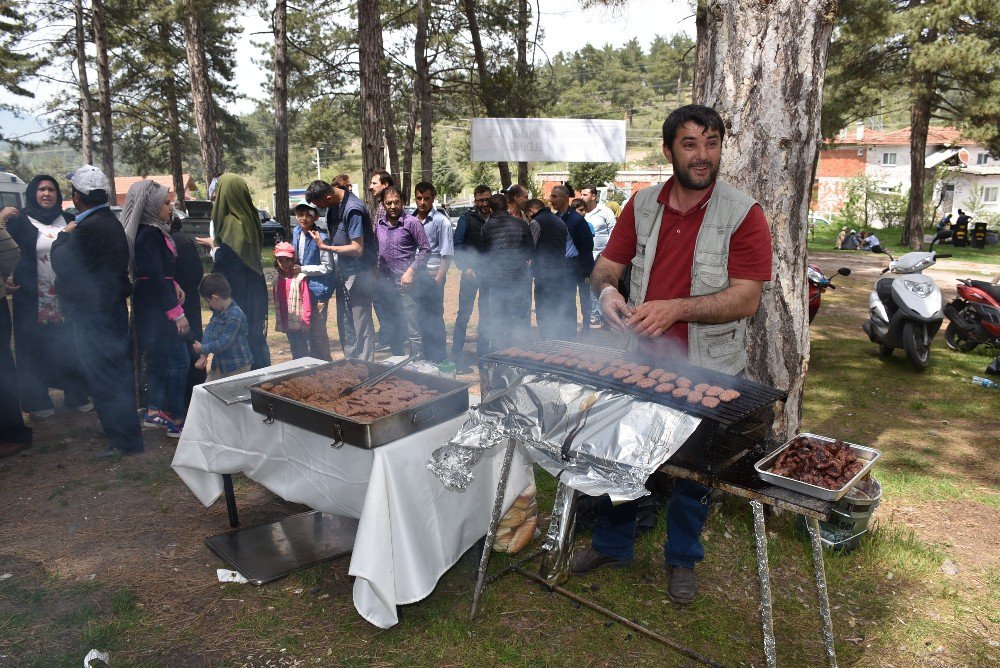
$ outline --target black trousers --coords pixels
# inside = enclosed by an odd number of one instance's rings
[[[581,274],[577,279],[577,285],[580,301],[580,309],[584,330],[590,327],[592,292],[590,286],[590,279],[589,274]],[[574,305],[574,337],[575,335],[575,307]]]
[[[0,299],[0,443],[29,443],[32,439],[32,431],[24,423],[18,396],[18,383],[14,360],[10,350],[11,330],[11,319],[6,297]]]
[[[112,307],[92,310],[82,310],[72,318],[81,368],[91,397],[103,428],[110,441],[110,447],[130,452],[142,452],[143,446],[134,392],[134,374],[130,345],[128,314],[125,301]]]
[[[463,274],[460,282],[458,311],[453,333],[452,356],[457,362],[460,358],[466,341],[468,324],[476,304],[477,295],[480,289],[480,282],[478,277],[470,278]],[[482,330],[482,309],[480,309],[480,330]]]
[[[479,351],[480,355],[504,349],[526,340],[530,327],[531,295],[531,281],[529,276],[514,278],[504,278],[488,281],[490,286],[480,298],[480,311],[487,314],[486,327],[480,326],[480,340]],[[484,332],[486,336],[485,348],[483,338]]]
[[[562,340],[571,341],[575,339],[576,333],[576,283],[574,275],[567,273],[561,274],[537,275],[535,281],[535,314],[541,340]]]
[[[418,311],[418,317],[421,336],[423,359],[437,363],[442,362],[446,356],[446,333],[444,319],[444,281],[440,284],[428,273],[421,272],[416,282],[420,285],[416,296]]]

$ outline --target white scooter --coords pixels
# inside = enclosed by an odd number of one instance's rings
[[[898,259],[893,259],[889,252],[890,263],[876,283],[869,300],[870,318],[862,326],[871,341],[879,345],[880,355],[887,358],[897,348],[903,348],[911,364],[920,372],[929,366],[931,341],[943,323],[942,297],[940,289],[932,278],[921,273],[925,269],[933,266],[938,258],[948,258],[951,254],[938,254],[933,251],[933,244],[943,237],[939,232],[932,241],[928,251],[906,253]]]

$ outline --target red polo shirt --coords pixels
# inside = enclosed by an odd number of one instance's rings
[[[690,297],[691,275],[695,244],[714,186],[707,191],[699,203],[684,213],[669,206],[669,195],[673,182],[672,176],[663,187],[657,201],[665,206],[645,301],[661,300]],[[730,238],[728,268],[729,278],[763,281],[771,280],[772,264],[771,232],[760,206],[756,203]],[[634,197],[624,206],[602,255],[613,262],[626,265],[632,262],[636,251]],[[677,322],[662,335],[674,340],[686,355],[688,330],[686,322]]]

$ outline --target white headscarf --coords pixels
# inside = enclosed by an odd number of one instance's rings
[[[159,218],[159,213],[164,200],[169,191],[167,188],[150,180],[144,179],[133,184],[128,190],[122,213],[122,222],[128,241],[130,256],[130,274],[134,263],[134,241],[140,224],[146,224],[156,227],[169,237],[169,227],[167,223]]]

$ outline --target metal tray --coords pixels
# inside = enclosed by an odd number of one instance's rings
[[[250,387],[252,409],[265,416],[264,421],[269,423],[277,420],[333,439],[333,447],[340,447],[345,444],[366,449],[372,449],[441,423],[467,411],[469,406],[468,383],[408,370],[399,370],[392,375],[432,388],[440,392],[439,396],[425,403],[370,421],[364,421],[340,415],[263,390],[258,383]],[[277,383],[296,377],[315,373],[325,369],[346,364],[343,359],[333,362],[271,378],[268,382]],[[368,365],[373,376],[385,370],[384,365],[358,360],[350,362]]]
[[[861,470],[841,488],[832,490],[773,473],[770,470],[778,456],[787,449],[795,438],[802,437],[833,443],[837,439],[809,433],[801,433],[794,437],[777,449],[755,463],[754,467],[761,479],[774,485],[827,501],[838,501],[866,475],[881,455],[879,450],[847,442],[859,460],[867,461]]]

